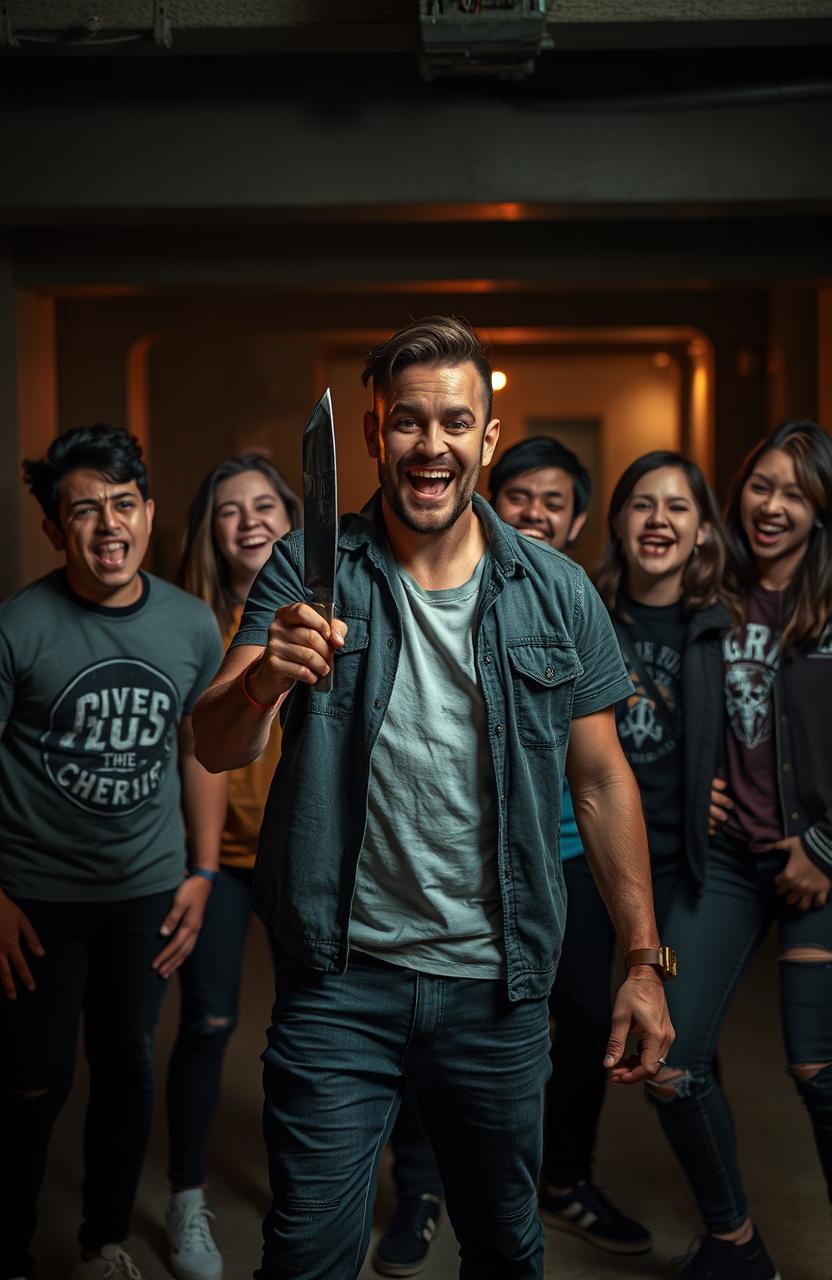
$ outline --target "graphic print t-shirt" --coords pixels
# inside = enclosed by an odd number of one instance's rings
[[[646,687],[637,670],[628,669],[635,688],[631,696],[617,704],[616,717],[619,739],[638,782],[644,805],[651,854],[655,857],[677,853],[681,848],[683,813],[682,705],[682,665],[688,619],[683,603],[654,607],[627,600],[624,604],[629,621],[619,623],[629,635],[630,642],[655,690]],[[657,705],[654,691],[662,701]]]
[[[783,828],[777,780],[776,742],[774,732],[774,681],[779,661],[779,633],[782,625],[783,593],[758,587],[750,594],[745,625],[727,634],[723,642],[726,719],[726,761],[728,789],[735,806],[724,826],[725,834],[749,844],[753,852],[762,851],[763,846],[782,838]]]
[[[177,733],[181,715],[187,714],[220,665],[222,650],[217,624],[207,605],[159,579],[143,574],[144,594],[134,606],[112,609],[82,601],[69,590],[60,571],[24,589],[0,606],[0,721],[6,722],[0,745],[0,887],[14,895],[52,901],[99,901],[125,899],[165,891],[180,882],[184,867],[184,842],[177,763]]]

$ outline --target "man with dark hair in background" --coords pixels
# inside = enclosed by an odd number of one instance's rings
[[[549,1050],[547,997],[555,971],[565,909],[556,838],[567,739],[571,783],[593,866],[625,949],[657,946],[640,797],[618,743],[612,706],[631,689],[608,616],[582,569],[501,523],[474,488],[499,439],[499,422],[491,417],[491,369],[477,334],[453,317],[416,321],[371,353],[363,377],[374,389],[364,421],[365,444],[378,467],[380,488],[361,515],[342,519],[338,546],[337,619],[330,625],[306,602],[301,531],[278,542],[249,594],[239,631],[216,679],[194,710],[198,757],[212,770],[240,767],[259,753],[279,705],[285,701],[283,751],[266,810],[255,884],[255,906],[272,932],[277,972],[274,1020],[263,1062],[273,1207],[264,1223],[263,1280],[353,1280],[365,1256],[378,1158],[396,1115],[405,1078],[413,1084],[440,1167],[465,1280],[542,1280],[543,1242],[536,1195]],[[634,1082],[656,1074],[673,1036],[657,971],[638,955],[619,993],[605,1063],[615,1080]],[[641,1037],[638,1058],[622,1057],[631,1028]],[[334,667],[331,694],[314,687]]]
[[[573,1029],[592,1025],[581,999],[583,984],[572,976],[583,961],[583,951],[576,943],[586,928],[579,906],[592,879],[575,817],[569,785],[564,778],[560,830],[560,854],[569,901],[561,962],[550,998],[550,1007],[557,1024],[551,1054],[553,1071],[547,1086],[543,1164],[540,1187],[540,1209],[544,1222],[612,1253],[635,1254],[649,1251],[653,1240],[647,1228],[623,1213],[591,1179],[595,1133],[600,1105],[597,1074],[584,1059],[585,1042]],[[585,523],[592,491],[591,476],[574,452],[552,437],[531,437],[509,448],[491,469],[489,479],[490,501],[501,518],[524,534],[565,552],[576,541]],[[581,1080],[586,1082],[584,1107],[563,1106],[558,1087],[567,1079],[575,1095],[581,1095]],[[560,1034],[558,1022],[568,1023],[571,1034]],[[569,1177],[562,1153],[568,1153]]]
[[[591,476],[574,452],[552,437],[530,437],[507,449],[490,470],[488,481],[490,500],[500,518],[528,536],[539,539],[558,550],[565,551],[575,542],[584,526],[592,490]]]
[[[141,570],[155,514],[140,446],[127,432],[103,424],[68,431],[54,440],[43,460],[24,462],[25,478],[44,511],[43,529],[66,563],[0,605],[0,1030],[2,1054],[0,1105],[0,1280],[31,1276],[30,1245],[51,1130],[71,1087],[81,1013],[90,1078],[84,1147],[83,1217],[74,1277],[141,1280],[137,1265],[122,1247],[149,1137],[153,1097],[153,1038],[166,981],[193,948],[216,871],[226,798],[225,777],[210,776],[194,758],[190,710],[219,665],[223,653],[216,623],[207,605]],[[179,773],[192,868],[186,877]]]

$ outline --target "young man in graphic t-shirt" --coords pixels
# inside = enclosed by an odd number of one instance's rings
[[[140,1273],[122,1245],[149,1135],[153,1092],[153,1036],[166,982],[194,946],[215,871],[225,807],[225,780],[208,775],[193,755],[190,713],[223,654],[214,617],[205,604],[140,570],[152,527],[153,509],[139,443],[124,431],[101,425],[69,431],[55,440],[43,460],[25,463],[26,479],[44,511],[44,530],[65,559],[65,566],[22,590],[0,606],[0,1035],[2,1070],[0,1108],[0,1280],[30,1275],[29,1248],[51,1129],[70,1088],[81,1014],[91,1081],[86,1123],[83,1219],[75,1276],[137,1279]],[[187,876],[180,796],[188,827],[191,869]]]

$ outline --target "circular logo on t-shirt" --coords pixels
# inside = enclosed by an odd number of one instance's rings
[[[51,708],[49,727],[40,740],[45,771],[58,790],[77,807],[95,815],[118,816],[130,814],[145,805],[160,790],[169,763],[179,719],[179,697],[175,686],[167,676],[147,663],[135,659],[115,658],[96,663],[77,675],[60,694]]]
[[[680,732],[679,717],[681,668],[682,662],[680,654],[667,646],[660,646],[647,642],[637,642],[636,647],[644,667],[654,686],[653,696],[646,688],[637,670],[630,669],[628,673],[634,685],[634,692],[619,707],[616,714],[619,736],[631,762],[635,764],[652,764],[664,758],[678,746]],[[664,715],[655,700],[656,696],[662,699]]]

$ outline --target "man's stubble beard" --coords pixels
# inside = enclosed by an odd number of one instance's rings
[[[436,523],[426,524],[418,523],[407,510],[401,498],[401,490],[390,483],[388,474],[380,459],[377,464],[379,482],[383,495],[392,510],[401,523],[410,530],[419,534],[430,535],[443,532],[453,526],[471,503],[481,470],[479,463],[459,491],[456,502],[447,516],[439,517]]]

